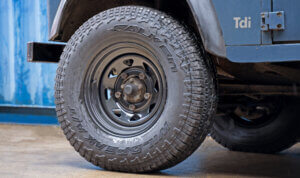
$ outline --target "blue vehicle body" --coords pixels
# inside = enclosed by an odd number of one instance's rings
[[[300,23],[297,22],[297,18],[300,14],[298,10],[300,6],[300,1],[296,0],[205,0],[185,0],[189,7],[189,9],[192,13],[205,48],[209,52],[219,57],[226,58],[232,62],[243,63],[272,62],[299,61],[300,59],[300,28]],[[83,7],[79,9],[75,6],[88,6],[83,1],[73,0],[62,0],[59,5],[55,17],[51,16],[54,21],[50,31],[50,39],[54,41],[61,41],[66,42],[71,35],[64,35],[66,30],[70,34],[74,31],[75,27],[71,28],[68,25],[75,17],[82,21],[82,15],[88,17],[93,15],[91,11],[98,12],[93,8],[98,8],[100,12],[104,5],[102,4],[109,4],[113,2],[102,0],[97,3],[103,5],[98,7],[90,2],[90,7]],[[124,3],[119,3],[119,5],[126,5],[133,3],[135,1],[124,1]],[[153,2],[157,4],[165,2],[164,0],[157,0]],[[282,13],[278,19],[276,16],[277,11]],[[262,17],[263,12],[267,16],[263,21]],[[51,1],[56,8],[58,3]],[[80,10],[82,13],[73,13]],[[116,3],[110,6],[118,5],[117,1]],[[277,24],[281,27],[276,29]],[[180,12],[184,14],[189,12]],[[264,29],[270,27],[270,29]],[[52,24],[51,18],[50,23]]]
[[[219,0],[213,0],[214,5],[220,22],[226,47],[226,57],[233,62],[271,62],[294,61],[298,61],[300,58],[300,24],[297,17],[300,15],[299,9],[300,5],[300,1],[296,0],[225,0],[227,1]],[[285,29],[262,31],[262,12],[281,12],[285,12],[282,16],[283,20],[282,26]],[[276,19],[269,22],[277,25]],[[244,24],[240,23],[246,19],[248,21]]]

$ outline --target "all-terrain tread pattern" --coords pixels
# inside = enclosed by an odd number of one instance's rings
[[[144,172],[155,171],[168,168],[182,161],[196,150],[203,141],[209,132],[212,125],[212,117],[216,108],[216,98],[214,81],[213,76],[206,63],[204,50],[198,44],[193,36],[181,25],[175,20],[169,16],[161,12],[148,8],[136,6],[124,6],[108,10],[100,13],[91,18],[80,27],[71,38],[67,44],[61,56],[57,71],[55,90],[55,96],[56,108],[58,119],[65,134],[70,143],[79,154],[89,161],[96,165],[108,170],[131,172]],[[82,140],[81,133],[77,132],[82,128],[78,128],[76,123],[71,120],[68,116],[68,112],[64,97],[64,87],[65,71],[71,61],[72,53],[77,50],[78,45],[88,36],[91,31],[96,30],[99,26],[116,21],[137,21],[150,27],[157,32],[155,33],[162,37],[176,48],[181,61],[181,69],[185,71],[186,75],[184,82],[187,93],[184,93],[185,97],[185,103],[183,103],[183,111],[181,115],[180,127],[172,128],[168,128],[167,132],[174,132],[172,138],[158,141],[165,143],[159,148],[156,143],[152,143],[152,150],[144,154],[137,154],[134,159],[128,160],[125,156],[122,160],[118,156],[114,157],[108,157],[89,143]]]

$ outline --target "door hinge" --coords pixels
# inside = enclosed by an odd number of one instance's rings
[[[262,12],[261,15],[261,30],[266,32],[268,31],[275,30],[273,31],[283,30],[285,29],[284,12],[285,11],[278,11],[274,12]]]

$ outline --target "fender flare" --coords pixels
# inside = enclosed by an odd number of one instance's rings
[[[226,57],[226,49],[221,27],[218,19],[216,11],[212,2],[212,0],[186,0],[192,13],[196,23],[198,31],[201,36],[202,40],[205,50],[217,56],[222,57]],[[61,41],[59,38],[60,35],[64,30],[63,24],[67,22],[70,12],[76,3],[76,0],[61,0],[50,31],[49,36],[50,41]],[[164,0],[159,0],[162,1]]]
[[[217,15],[217,13],[212,2],[212,0],[187,0],[193,15],[197,24],[198,29],[202,39],[203,43],[204,46],[207,51],[217,56],[226,58],[226,50],[225,43],[220,23],[219,22]]]

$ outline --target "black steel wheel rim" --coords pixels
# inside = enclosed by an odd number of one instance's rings
[[[159,56],[154,55],[155,51],[150,49],[140,43],[134,42],[120,42],[111,45],[100,52],[94,59],[86,73],[84,85],[84,92],[85,105],[93,122],[102,130],[110,134],[123,137],[129,137],[140,134],[150,129],[156,122],[163,110],[166,98],[166,90],[167,86],[163,70],[159,62]]]

